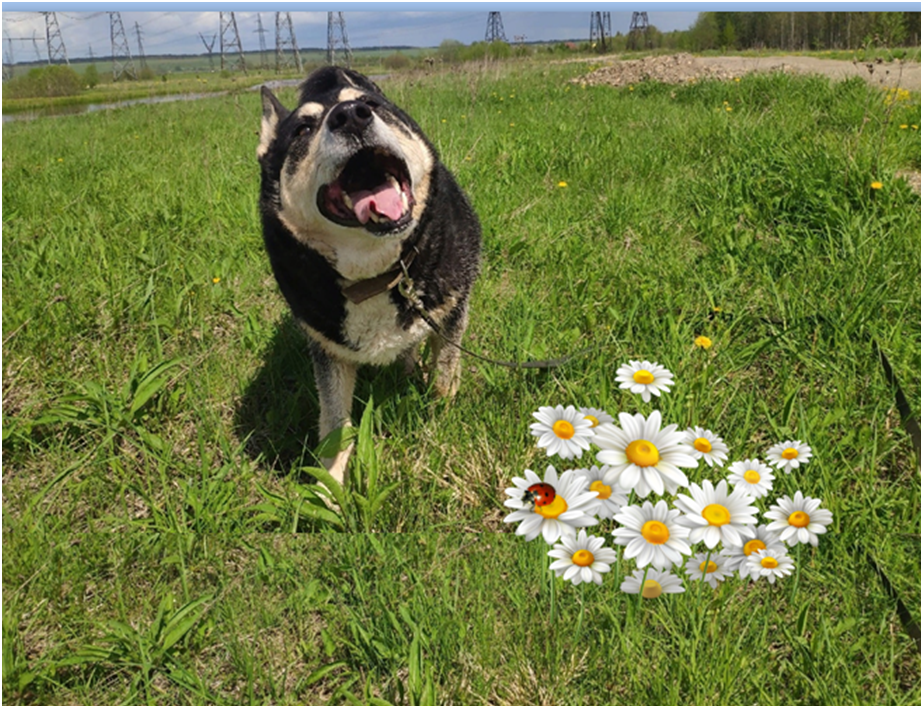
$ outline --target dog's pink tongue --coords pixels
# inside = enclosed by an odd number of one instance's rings
[[[396,222],[403,214],[403,207],[400,193],[391,183],[386,183],[370,191],[362,190],[350,194],[355,215],[359,222],[363,224],[368,223],[371,212]]]

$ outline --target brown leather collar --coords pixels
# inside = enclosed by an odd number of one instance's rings
[[[413,261],[418,252],[415,246],[411,246],[409,250],[404,252],[395,265],[387,271],[374,277],[358,281],[342,289],[345,296],[354,304],[358,304],[370,298],[393,289],[403,278],[406,270]]]

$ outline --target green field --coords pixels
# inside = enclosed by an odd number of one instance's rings
[[[502,360],[544,359],[590,349],[554,371],[508,371],[464,356],[462,389],[453,404],[433,400],[420,373],[408,379],[398,367],[360,372],[354,419],[372,402],[341,511],[327,511],[306,469],[315,465],[317,399],[304,342],[277,289],[263,251],[257,207],[259,98],[256,93],[6,124],[3,141],[3,703],[782,704],[920,704],[920,655],[896,609],[899,596],[920,623],[920,464],[875,349],[881,348],[920,421],[920,197],[901,175],[920,172],[920,95],[890,97],[862,82],[771,74],[744,76],[739,82],[580,88],[582,65],[496,64],[382,82],[385,92],[417,119],[471,198],[484,229],[482,273],[474,291],[466,346]],[[796,474],[778,476],[774,495],[804,493],[822,499],[835,518],[817,549],[803,552],[798,575],[775,584],[688,585],[686,594],[642,602],[618,589],[627,561],[598,588],[548,582],[544,541],[526,543],[505,524],[504,489],[527,468],[543,472],[548,459],[529,433],[533,410],[558,403],[648,414],[656,406],[669,424],[706,426],[726,439],[733,459],[762,455],[771,443],[795,437],[810,443],[816,457]],[[648,405],[617,387],[614,370],[631,357],[658,360],[676,375],[674,391]],[[894,585],[892,596],[866,559],[867,550]],[[692,481],[724,476],[701,465]],[[360,501],[391,489],[377,509]],[[707,351],[693,346],[698,334],[715,342]]]

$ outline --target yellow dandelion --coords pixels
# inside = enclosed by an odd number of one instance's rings
[[[874,190],[878,190],[882,188],[883,186],[882,182],[878,181],[873,181],[870,186]]]
[[[908,128],[908,124],[902,124],[898,127],[903,130],[909,129]]]
[[[914,130],[918,130],[918,125],[914,124],[912,124],[911,127]]]
[[[633,85],[629,85],[628,89],[630,90],[628,91],[633,91],[634,89]]]
[[[221,281],[220,277],[216,276],[212,279],[213,284],[217,284]]]
[[[694,344],[696,347],[700,347],[704,349],[707,349],[711,347],[713,343],[711,339],[705,336],[699,336],[694,339]]]
[[[568,185],[566,181],[559,181],[557,186],[560,188],[566,188]]]
[[[737,84],[738,83],[741,81],[740,77],[735,77],[734,80]]]
[[[64,160],[63,158],[59,158],[58,157],[57,162],[61,163],[65,161]]]
[[[441,121],[442,123],[446,123],[447,121],[446,119],[442,119]]]
[[[466,114],[462,114],[461,117],[462,119],[466,119],[467,118]]]
[[[734,109],[729,105],[727,105],[726,107],[725,105],[725,110],[728,112],[730,112]]]

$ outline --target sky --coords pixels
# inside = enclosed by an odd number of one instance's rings
[[[895,2],[871,3],[866,0],[844,4],[842,0],[795,2],[768,2],[689,0],[670,2],[603,2],[545,3],[530,2],[464,3],[459,2],[333,3],[339,7],[328,8],[318,2],[186,2],[68,2],[49,0],[42,2],[3,2],[2,22],[4,64],[12,50],[14,62],[47,60],[44,17],[37,10],[55,10],[69,59],[111,55],[110,20],[108,10],[119,10],[132,54],[138,54],[137,25],[145,54],[198,54],[206,52],[200,33],[208,41],[220,34],[219,10],[242,9],[234,12],[244,51],[259,51],[258,14],[261,18],[267,50],[275,50],[275,9],[314,7],[343,10],[350,45],[354,48],[386,46],[436,47],[443,39],[453,39],[468,44],[485,39],[488,11],[500,9],[506,37],[511,42],[522,36],[527,41],[579,40],[590,39],[590,11],[610,10],[613,33],[628,33],[633,10],[647,11],[649,22],[663,32],[688,29],[695,21],[700,10],[918,10],[919,4]],[[298,44],[302,48],[326,46],[327,11],[290,11]]]
[[[377,11],[343,11],[351,48],[386,46],[435,47],[444,39],[453,39],[467,44],[484,40],[488,15],[485,11],[441,11],[437,9],[413,12],[386,10]],[[209,41],[220,32],[219,12],[133,11],[130,4],[113,3],[122,9],[120,14],[132,55],[137,55],[138,43],[135,27],[137,22],[145,55],[205,53],[200,33]],[[511,43],[518,36],[525,36],[527,42],[590,38],[590,13],[586,11],[501,12],[505,34]],[[111,55],[110,20],[107,12],[65,11],[57,11],[57,18],[69,58],[87,58],[91,52],[98,57]],[[2,16],[4,63],[11,45],[15,62],[36,61],[35,36],[42,60],[46,60],[44,17],[37,12],[3,11]],[[275,12],[234,12],[244,51],[258,51],[260,47],[257,14],[261,15],[267,49],[275,51]],[[290,12],[299,47],[327,47],[327,12]],[[650,11],[648,22],[664,32],[687,29],[696,21],[696,11]],[[628,33],[632,11],[611,11],[612,33]]]

